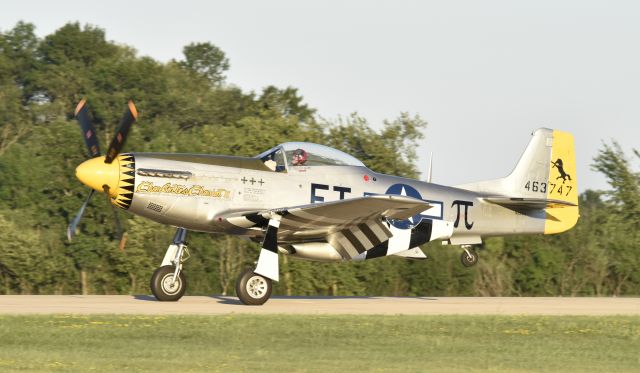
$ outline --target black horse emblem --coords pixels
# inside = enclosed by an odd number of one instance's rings
[[[558,158],[555,162],[551,162],[553,166],[557,168],[560,174],[561,175],[556,178],[556,180],[562,178],[563,180],[563,185],[566,180],[572,181],[572,179],[570,175],[565,172],[562,159]]]

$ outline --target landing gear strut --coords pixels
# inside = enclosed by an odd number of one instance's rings
[[[186,240],[187,229],[182,228],[178,228],[174,237],[173,242],[168,248],[162,263],[160,267],[153,272],[150,283],[150,287],[153,294],[159,301],[177,301],[185,294],[187,284],[185,276],[182,270],[182,263],[189,258]]]
[[[461,255],[460,259],[463,266],[468,267],[474,266],[478,261],[479,257],[476,251],[472,247],[471,245],[464,245],[460,247],[462,247],[464,251],[461,254]]]
[[[238,278],[236,284],[236,294],[241,302],[246,305],[263,305],[269,298],[272,291],[272,281],[279,281],[279,275],[278,252],[277,233],[280,224],[281,216],[276,214],[271,217],[269,221],[256,267],[254,270],[245,270]]]

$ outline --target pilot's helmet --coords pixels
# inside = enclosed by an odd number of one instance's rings
[[[292,160],[292,164],[295,165],[303,165],[307,161],[308,155],[306,151],[302,149],[298,148],[293,153]]]

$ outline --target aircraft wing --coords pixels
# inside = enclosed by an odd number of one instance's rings
[[[542,209],[549,208],[570,207],[577,206],[576,204],[561,200],[537,198],[523,198],[501,197],[484,197],[483,199],[488,202],[500,205],[508,208],[523,209]]]
[[[229,216],[224,219],[229,223],[240,228],[265,227],[270,217],[280,215],[280,224],[278,232],[278,243],[288,244],[321,240],[325,240],[338,250],[344,258],[352,258],[388,240],[393,235],[384,221],[385,218],[403,220],[427,210],[430,206],[427,202],[411,197],[395,195],[372,195],[365,197],[277,209],[251,213],[244,213],[238,216]]]

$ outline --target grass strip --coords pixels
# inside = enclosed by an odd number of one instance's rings
[[[456,372],[483,371],[596,371],[637,372],[640,366],[640,317],[468,316],[350,316],[275,315],[164,316],[39,315],[35,316],[0,316],[0,371],[206,371],[319,372],[348,371],[405,372],[444,371]]]

